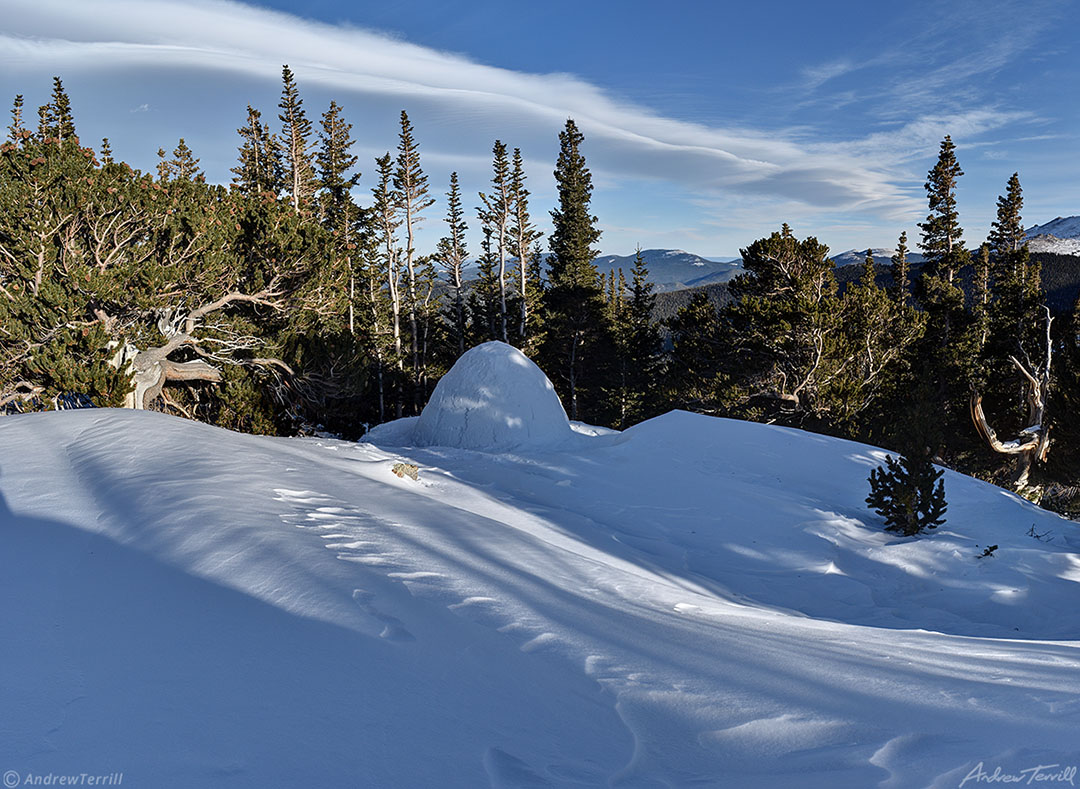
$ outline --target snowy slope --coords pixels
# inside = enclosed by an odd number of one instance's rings
[[[1080,239],[1080,216],[1072,216],[1068,217],[1058,217],[1045,224],[1034,226],[1025,232],[1030,239],[1040,235],[1048,235],[1063,239]]]
[[[1069,217],[1058,217],[1047,223],[1029,228],[1025,233],[1029,249],[1034,252],[1044,252],[1068,255],[1080,255],[1080,215]]]
[[[155,413],[89,410],[0,419],[0,626],[4,635],[0,678],[0,765],[21,773],[124,771],[125,785],[165,787],[456,787],[509,786],[956,787],[977,763],[1012,773],[1039,764],[1080,764],[1080,607],[1080,543],[1075,526],[983,483],[947,472],[948,523],[930,537],[911,541],[886,534],[864,504],[867,473],[883,454],[866,446],[791,430],[673,412],[616,435],[602,431],[560,452],[541,446],[552,423],[542,419],[512,453],[390,446],[388,438],[415,439],[416,420],[383,432],[382,446],[317,439],[273,439],[239,435]],[[418,482],[390,473],[398,460],[419,465]],[[990,558],[976,558],[989,543],[1000,546]]]

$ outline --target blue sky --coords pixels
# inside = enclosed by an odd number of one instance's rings
[[[228,182],[248,103],[275,117],[283,62],[295,70],[310,117],[316,120],[332,98],[344,106],[357,139],[363,199],[370,189],[373,157],[395,147],[398,113],[405,108],[414,122],[433,192],[442,199],[451,170],[458,170],[471,207],[490,177],[490,149],[496,137],[523,151],[536,215],[545,220],[554,199],[553,169],[558,129],[572,116],[587,135],[584,149],[596,183],[593,207],[604,233],[600,245],[606,253],[627,254],[635,247],[678,247],[709,256],[728,256],[787,221],[800,236],[815,235],[835,251],[893,244],[902,229],[915,239],[926,208],[923,183],[945,133],[953,136],[964,171],[958,194],[966,239],[972,246],[984,239],[1009,174],[1020,171],[1028,225],[1080,212],[1080,60],[1076,52],[1078,5],[1067,0],[873,3],[859,2],[637,2],[453,3],[409,0],[392,4],[319,0],[298,4],[274,0],[246,4],[205,0],[6,0],[0,39],[0,97],[22,93],[31,107],[47,101],[52,74],[65,79],[85,145],[109,136],[116,155],[141,168],[153,168],[159,146],[171,150],[182,135],[214,181]],[[443,231],[441,199],[425,223],[420,245],[430,250]]]

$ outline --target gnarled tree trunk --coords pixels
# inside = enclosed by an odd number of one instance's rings
[[[1049,309],[1044,307],[1046,315],[1045,355],[1043,364],[1037,367],[1029,362],[1025,364],[1014,356],[1008,357],[1027,381],[1028,427],[1024,428],[1017,439],[1002,442],[990,425],[983,410],[981,394],[972,392],[970,407],[972,419],[978,432],[995,452],[1017,456],[1013,481],[1014,487],[1019,491],[1028,485],[1031,470],[1035,462],[1045,462],[1050,448],[1049,428],[1046,422],[1046,405],[1048,400],[1051,380],[1052,347],[1050,331],[1052,319]]]

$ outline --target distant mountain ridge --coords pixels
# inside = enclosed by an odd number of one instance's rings
[[[728,281],[741,272],[741,260],[719,262],[679,249],[647,249],[640,252],[648,268],[650,280],[660,292],[669,291]],[[599,272],[604,276],[621,268],[625,277],[629,280],[636,257],[636,253],[629,255],[606,255],[596,258],[594,262]]]
[[[1044,224],[1031,227],[1025,233],[1030,251],[1070,255],[1080,255],[1080,216],[1058,217]]]
[[[836,267],[840,267],[857,264],[861,265],[865,262],[867,249],[852,249],[830,257]],[[896,253],[896,249],[880,248],[872,248],[871,252],[875,263],[879,265],[891,265],[891,259]],[[910,264],[917,264],[923,262],[924,258],[921,254],[908,250],[907,259]]]

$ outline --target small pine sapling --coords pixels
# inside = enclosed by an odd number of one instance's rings
[[[933,528],[945,522],[944,514],[947,508],[941,470],[935,469],[929,458],[912,453],[903,456],[898,460],[891,456],[886,456],[887,467],[879,467],[873,470],[868,479],[872,491],[866,499],[867,504],[886,519],[886,530],[899,532],[906,536],[912,536]]]

